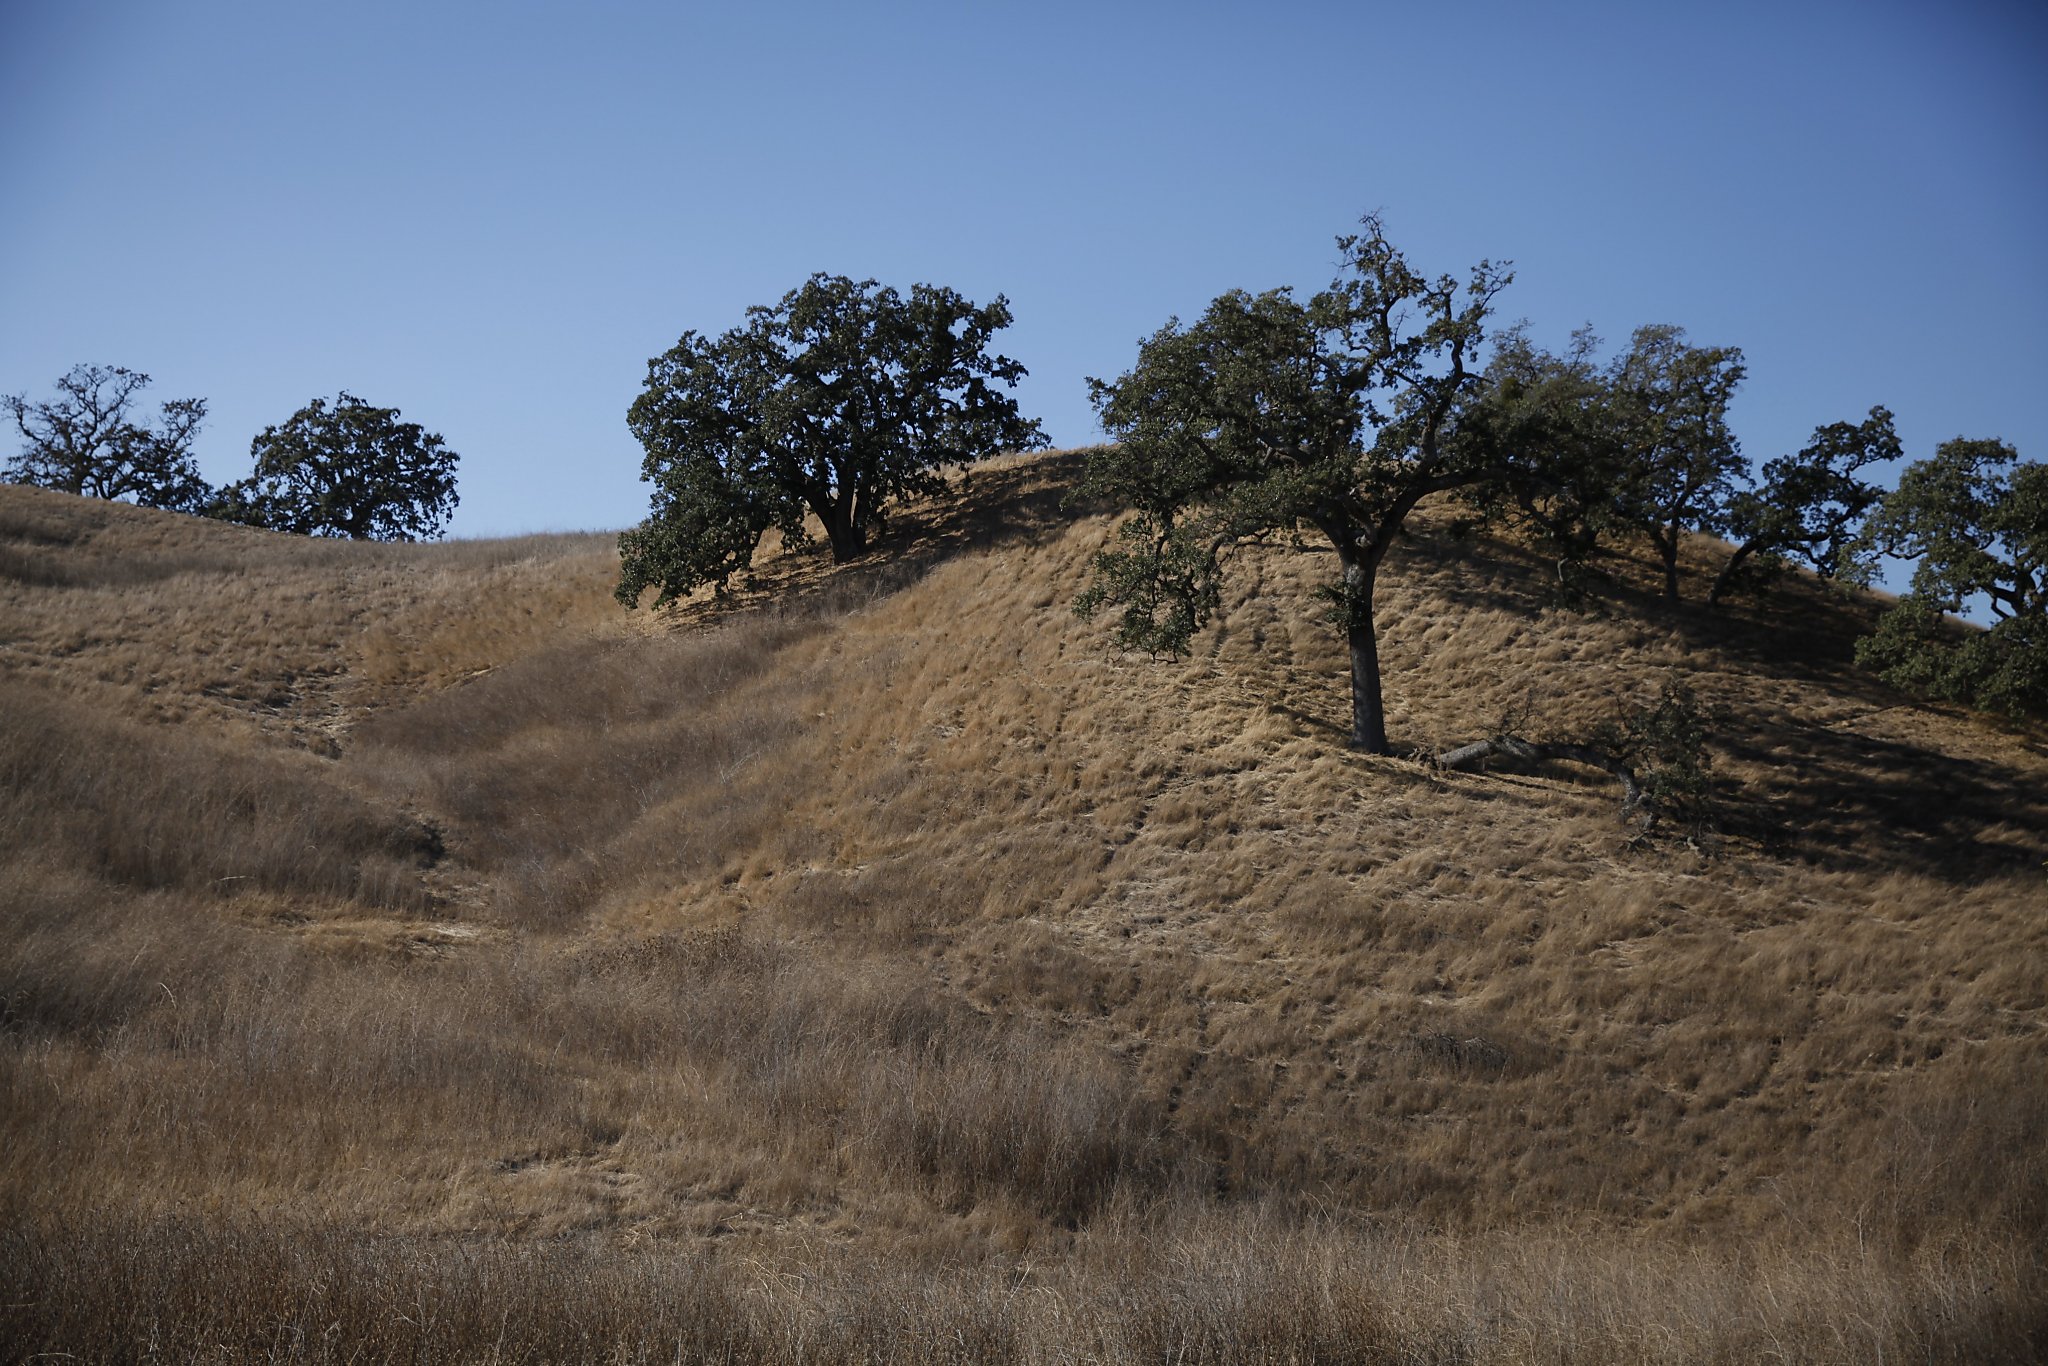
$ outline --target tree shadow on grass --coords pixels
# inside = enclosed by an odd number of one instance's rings
[[[1855,641],[1869,631],[1886,604],[1878,595],[1839,592],[1810,575],[1788,575],[1763,597],[1742,599],[1711,612],[1699,601],[1668,602],[1651,576],[1658,567],[1644,555],[1623,550],[1605,554],[1590,567],[1597,576],[1578,603],[1564,602],[1554,562],[1529,548],[1500,540],[1452,535],[1433,528],[1404,539],[1395,562],[1399,570],[1423,578],[1431,595],[1465,608],[1517,610],[1532,615],[1558,606],[1609,621],[1627,621],[1677,634],[1693,649],[1715,653],[1762,673],[1820,683],[1872,706],[1891,706],[1903,700],[1899,692],[1854,664]]]
[[[889,534],[880,547],[885,554],[893,548],[908,556],[940,560],[965,551],[1016,543],[1037,544],[1080,518],[1110,509],[1093,505],[1077,493],[1090,450],[1083,448],[1000,459],[969,469],[943,497],[921,501],[891,514]]]
[[[1080,449],[998,458],[957,476],[946,494],[890,509],[886,533],[874,539],[865,555],[837,565],[822,542],[799,552],[780,551],[769,536],[750,571],[737,576],[722,597],[705,590],[664,610],[670,624],[689,627],[765,612],[839,616],[913,586],[939,565],[961,554],[1012,544],[1039,544],[1079,518],[1104,510],[1082,502],[1075,494],[1088,452]]]
[[[1608,562],[1613,574],[1592,612],[1674,632],[1726,677],[1784,680],[1813,688],[1829,715],[1808,717],[1740,695],[1715,697],[1733,713],[1710,746],[1745,775],[1739,783],[1723,775],[1717,795],[1719,828],[1774,855],[1857,872],[1909,871],[1961,885],[2038,871],[2048,859],[2048,745],[2038,727],[2011,725],[1952,709],[1921,706],[1854,663],[1854,646],[1887,604],[1878,595],[1844,594],[1809,575],[1786,575],[1764,593],[1709,612],[1701,602],[1670,603],[1661,596],[1649,562],[1620,555]],[[1401,570],[1421,578],[1431,599],[1457,608],[1537,612],[1552,603],[1550,566],[1542,557],[1516,545],[1426,532],[1403,541]]]
[[[2048,860],[2048,786],[2041,769],[1966,756],[1841,725],[1769,716],[1753,717],[1720,740],[1729,757],[1754,765],[1767,776],[1719,794],[1719,825],[1729,835],[1753,841],[1768,852],[1830,868],[1858,871],[1907,870],[1962,884],[2036,871]]]

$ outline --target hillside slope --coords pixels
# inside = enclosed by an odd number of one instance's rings
[[[0,757],[8,806],[0,821],[0,1119],[18,1342],[127,1342],[90,1290],[113,1264],[187,1310],[194,1339],[260,1330],[206,1318],[226,1275],[262,1281],[269,1324],[326,1313],[309,1287],[359,1255],[352,1243],[299,1273],[270,1271],[279,1229],[377,1239],[416,1258],[408,1283],[475,1288],[432,1239],[576,1249],[578,1274],[715,1284],[736,1265],[795,1267],[821,1290],[716,1302],[764,1359],[834,1323],[841,1300],[928,1305],[872,1332],[983,1322],[997,1338],[957,1357],[1148,1356],[1147,1323],[1206,1322],[1184,1351],[1242,1360],[1258,1313],[1189,1308],[1256,1283],[1318,1339],[1441,1360],[1619,1359],[1744,1359],[1852,1360],[1902,1348],[1953,1360],[2019,1358],[2048,1342],[2040,1301],[2048,1120],[2048,754],[2041,737],[1910,704],[1846,666],[1865,608],[1800,581],[1722,620],[1623,589],[1600,616],[1547,607],[1541,565],[1431,520],[1390,559],[1381,602],[1391,733],[1419,757],[1371,759],[1343,749],[1343,654],[1310,598],[1325,557],[1284,546],[1247,551],[1223,618],[1182,662],[1125,656],[1069,609],[1110,523],[1063,507],[1073,456],[1002,461],[901,522],[884,557],[845,569],[770,555],[734,602],[626,615],[608,598],[617,561],[602,536],[407,547],[320,544],[0,486]],[[1730,712],[1716,744],[1720,829],[1696,842],[1634,839],[1597,773],[1440,774],[1422,759],[1521,712],[1531,733],[1575,734],[1677,677]],[[589,1312],[654,1356],[684,1330],[607,1291]],[[1052,1300],[996,1304],[1000,1285],[1038,1285]]]

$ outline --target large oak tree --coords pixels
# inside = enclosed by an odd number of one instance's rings
[[[1511,279],[1505,267],[1482,261],[1463,279],[1418,273],[1370,215],[1359,234],[1338,239],[1346,273],[1304,303],[1287,290],[1222,295],[1191,325],[1174,320],[1142,342],[1134,369],[1114,381],[1090,381],[1103,426],[1114,442],[1091,457],[1086,488],[1134,511],[1095,562],[1094,578],[1077,605],[1084,614],[1120,604],[1122,644],[1155,652],[1180,652],[1220,604],[1220,584],[1232,547],[1275,533],[1318,533],[1335,551],[1339,574],[1324,591],[1351,658],[1351,746],[1371,753],[1389,753],[1373,598],[1379,569],[1411,511],[1433,494],[1541,474],[1537,447],[1503,439],[1497,422],[1461,422],[1486,384],[1481,353],[1493,300]]]
[[[622,576],[616,595],[630,608],[653,586],[658,606],[707,583],[723,588],[732,575],[746,569],[763,534],[776,528],[788,547],[811,543],[805,515],[815,516],[838,562],[864,554],[894,500],[941,491],[944,472],[1002,451],[1043,445],[1038,425],[1022,418],[1006,391],[1027,373],[1015,360],[989,352],[992,337],[1012,320],[1005,298],[979,307],[949,289],[919,283],[905,295],[874,282],[819,274],[775,305],[752,308],[744,325],[713,338],[687,331],[672,349],[650,361],[644,389],[629,411],[629,426],[645,450],[643,477],[655,486],[650,517],[621,537]]]
[[[209,512],[221,518],[294,534],[367,540],[410,541],[438,537],[458,503],[455,472],[459,457],[438,434],[401,419],[399,409],[378,407],[343,391],[332,404],[318,397],[281,424],[266,427],[252,442],[253,476],[224,488]]]

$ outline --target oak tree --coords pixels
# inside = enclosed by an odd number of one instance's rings
[[[1910,464],[1872,519],[1865,540],[1877,552],[1917,561],[1909,590],[1858,646],[1857,659],[1899,686],[1931,696],[2015,714],[2048,715],[2048,464],[2021,461],[2015,448],[2002,441],[1957,438],[1939,445],[1935,457]],[[1988,630],[1944,619],[1967,608],[1979,608],[1993,619]]]
[[[1736,547],[1710,586],[1707,603],[1712,608],[1737,584],[1762,579],[1796,561],[1824,579],[1855,574],[1864,522],[1883,496],[1882,487],[1858,477],[1869,465],[1900,459],[1902,451],[1890,411],[1878,405],[1861,423],[1835,422],[1816,429],[1810,442],[1798,452],[1766,462],[1758,485],[1736,492],[1728,501],[1722,521]]]
[[[1678,561],[1685,532],[1720,533],[1728,529],[1727,508],[1747,467],[1727,419],[1728,404],[1745,373],[1741,350],[1733,347],[1696,347],[1687,342],[1684,328],[1662,324],[1637,328],[1627,351],[1613,360],[1607,377],[1613,393],[1613,411],[1629,454],[1615,504],[1619,516],[1649,537],[1662,567],[1665,597],[1674,603],[1680,600]]]
[[[819,273],[774,305],[750,308],[745,324],[714,338],[687,331],[672,349],[650,361],[643,391],[629,409],[628,424],[644,449],[643,478],[655,486],[650,516],[620,538],[622,573],[616,596],[630,608],[653,586],[659,606],[708,583],[720,588],[748,567],[761,537],[773,527],[791,549],[810,545],[807,513],[821,525],[836,562],[863,555],[895,500],[942,491],[944,470],[965,466],[1002,450],[1040,447],[1044,437],[1005,391],[1027,374],[1022,364],[989,350],[994,335],[1012,322],[1005,298],[978,307],[951,289],[918,283],[906,295],[877,283]]]
[[[223,489],[211,511],[222,518],[295,534],[364,540],[409,541],[438,537],[457,504],[455,469],[459,459],[439,434],[426,432],[419,424],[400,421],[399,409],[377,407],[343,391],[332,404],[318,397],[280,425],[266,427],[252,442],[253,476]]]
[[[58,398],[32,403],[23,395],[0,396],[25,444],[4,470],[7,481],[52,488],[79,495],[133,502],[142,506],[188,512],[202,509],[213,494],[190,453],[207,409],[206,400],[194,398],[164,402],[156,422],[145,426],[131,415],[138,393],[150,383],[149,375],[119,367],[80,364],[56,382]]]
[[[1346,273],[1304,303],[1287,290],[1224,293],[1191,325],[1172,320],[1142,343],[1133,369],[1115,381],[1090,380],[1102,426],[1114,441],[1091,456],[1084,488],[1134,512],[1095,560],[1093,580],[1076,605],[1085,614],[1120,604],[1119,638],[1128,648],[1185,653],[1191,634],[1217,611],[1230,549],[1273,533],[1319,533],[1335,551],[1339,574],[1324,591],[1351,658],[1351,746],[1373,753],[1388,753],[1373,596],[1379,568],[1411,511],[1429,495],[1514,475],[1517,453],[1461,432],[1459,417],[1483,382],[1480,352],[1494,299],[1511,279],[1506,268],[1482,261],[1463,279],[1418,273],[1387,238],[1378,216],[1367,216],[1361,233],[1338,239]]]
[[[1545,351],[1531,342],[1525,324],[1517,324],[1494,337],[1484,382],[1459,419],[1465,438],[1520,453],[1516,478],[1472,484],[1462,495],[1488,521],[1517,532],[1526,543],[1555,562],[1554,597],[1566,606],[1584,606],[1599,573],[1596,560],[1616,537],[1630,530],[1616,495],[1629,473],[1630,452],[1607,369],[1596,360],[1601,341],[1588,326],[1576,330],[1562,355]]]

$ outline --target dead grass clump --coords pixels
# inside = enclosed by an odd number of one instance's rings
[[[618,571],[615,539],[606,535],[534,535],[504,540],[451,542],[436,546],[407,566],[404,600],[365,622],[357,640],[352,663],[360,698],[368,700],[447,687],[533,653],[558,646],[566,639],[604,639],[623,633],[610,593]]]
[[[620,630],[609,595],[616,568],[615,544],[606,536],[544,536],[478,543],[384,544],[295,537],[44,490],[0,485],[0,555],[21,572],[0,577],[0,681],[25,680],[82,699],[102,712],[161,723],[197,721],[246,741],[250,730],[331,755],[361,710],[459,679],[573,634]]]
[[[579,1008],[559,1021],[572,1038],[610,1037],[611,1055],[686,1064],[720,1107],[719,1124],[729,1132],[765,1131],[806,1159],[837,1168],[855,1182],[917,1190],[942,1207],[964,1212],[989,1201],[1075,1226],[1114,1199],[1152,1199],[1195,1179],[1167,1129],[1165,1113],[1103,1052],[1024,1022],[997,1020],[936,996],[918,976],[876,961],[830,965],[812,956],[720,935],[717,950],[600,955],[590,987],[570,993]],[[622,1015],[640,1023],[620,1032]]]
[[[113,942],[145,965],[152,979],[137,997],[101,1006],[102,1032],[84,1035],[45,1008],[22,1014],[0,1070],[0,1090],[8,1099],[0,1134],[11,1153],[9,1187],[150,1210],[270,1208],[285,1200],[324,1219],[371,1207],[398,1221],[443,1204],[468,1154],[581,1146],[586,1109],[575,1079],[507,1027],[529,1003],[516,975],[489,969],[423,975],[406,969],[403,960],[365,963],[299,951],[251,929],[213,935],[214,962],[197,971],[128,917],[101,918]],[[48,988],[38,981],[27,995],[34,1007]]]
[[[188,897],[168,892],[135,899],[110,893],[104,882],[49,870],[26,858],[0,865],[0,991],[0,1035],[34,1039],[69,1037],[106,1043],[140,1015],[169,999],[201,990],[228,957],[239,935],[195,910]]]

